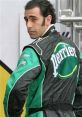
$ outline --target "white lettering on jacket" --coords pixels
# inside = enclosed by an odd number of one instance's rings
[[[78,57],[76,55],[75,48],[71,47],[66,47],[60,50],[56,53],[53,53],[51,57],[51,61],[53,62],[54,71],[53,75],[54,75],[55,78],[58,74],[57,70],[59,65],[61,62],[63,60],[68,57],[73,56],[74,57]]]

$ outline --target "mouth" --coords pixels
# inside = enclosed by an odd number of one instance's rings
[[[29,31],[28,29],[28,33],[35,33],[35,31]]]
[[[35,33],[35,31],[28,31],[28,32],[30,35],[34,35]]]

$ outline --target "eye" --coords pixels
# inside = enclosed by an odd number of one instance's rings
[[[28,18],[26,17],[24,17],[25,22],[28,22]]]
[[[33,22],[35,22],[37,19],[38,18],[32,17],[31,20]]]

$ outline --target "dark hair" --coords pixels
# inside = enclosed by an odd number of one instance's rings
[[[53,25],[56,21],[56,17],[55,10],[52,4],[47,0],[30,0],[25,6],[25,10],[31,9],[37,6],[38,7],[40,8],[41,13],[43,17],[45,17],[49,15],[53,16],[52,17],[51,25],[52,23]]]

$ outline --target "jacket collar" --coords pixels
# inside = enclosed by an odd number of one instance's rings
[[[43,37],[45,37],[49,35],[50,33],[55,31],[55,27],[53,23],[52,25],[49,26],[47,30],[46,30],[42,36]]]

